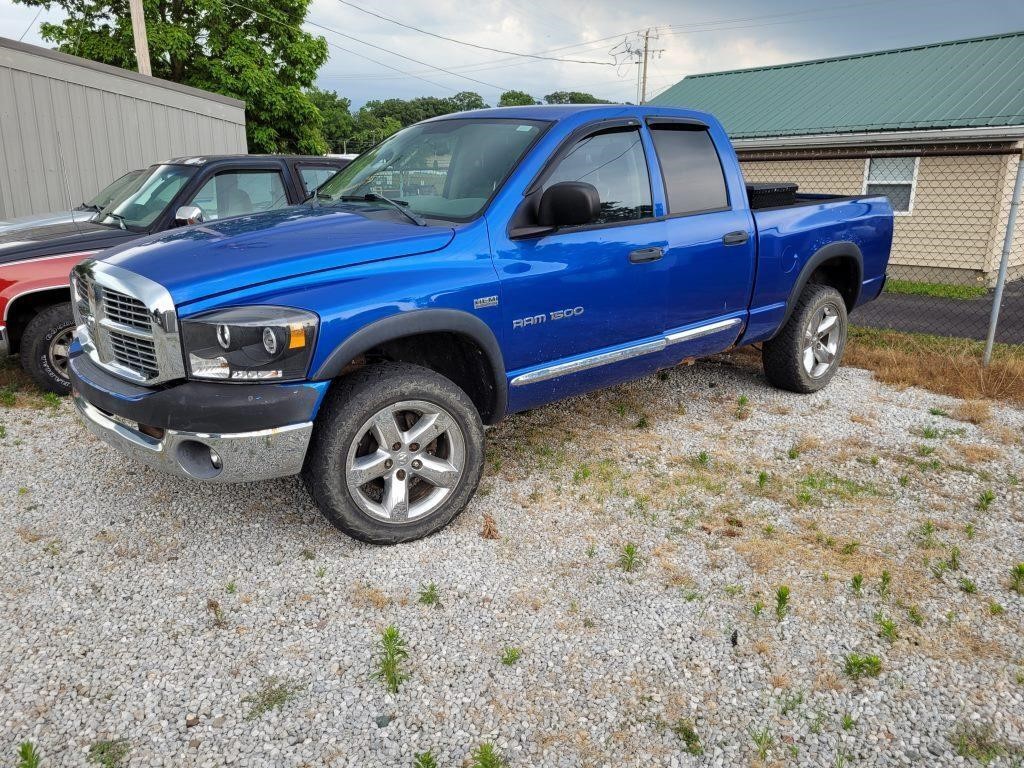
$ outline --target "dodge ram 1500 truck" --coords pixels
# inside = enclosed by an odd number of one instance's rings
[[[789,202],[752,211],[738,161],[721,125],[709,114],[677,109],[603,105],[505,108],[448,115],[408,127],[367,152],[323,186],[310,205],[194,226],[124,245],[74,268],[71,282],[78,327],[69,362],[75,403],[89,429],[118,449],[157,468],[200,481],[252,481],[301,473],[320,510],[339,529],[368,542],[393,543],[425,536],[445,526],[469,503],[483,471],[483,428],[504,416],[741,345],[761,343],[765,374],[772,384],[797,392],[814,392],[831,380],[843,355],[849,310],[878,296],[884,283],[894,223],[887,198],[795,194]]]

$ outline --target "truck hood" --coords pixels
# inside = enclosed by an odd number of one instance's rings
[[[97,224],[89,220],[81,221],[67,220],[63,221],[0,227],[0,264],[40,257],[78,252],[101,250],[140,237],[138,233],[122,230],[116,227]]]
[[[303,206],[193,226],[141,239],[102,254],[102,260],[153,280],[169,291],[176,306],[247,287],[316,272],[443,249],[451,240],[455,232],[450,226],[421,227],[399,221],[385,221],[365,216],[351,209]]]

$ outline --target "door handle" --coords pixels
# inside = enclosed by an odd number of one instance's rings
[[[629,261],[632,263],[644,263],[656,261],[662,258],[664,253],[661,247],[652,247],[650,248],[637,249],[629,253]]]
[[[749,238],[749,234],[745,231],[740,230],[728,233],[721,238],[725,246],[745,244]]]

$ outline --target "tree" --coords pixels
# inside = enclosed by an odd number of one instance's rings
[[[517,106],[531,106],[538,103],[533,97],[524,91],[512,90],[503,92],[498,103],[498,107]]]
[[[309,90],[308,95],[322,117],[322,133],[329,152],[346,152],[346,144],[354,135],[356,122],[350,111],[351,103],[350,99],[341,97],[334,91],[325,91],[314,87]]]
[[[308,91],[327,56],[326,40],[300,30],[311,0],[278,0],[258,5],[259,14],[225,0],[143,0],[153,76],[246,101],[248,145],[254,152],[299,152],[320,155],[327,149],[321,131],[322,118]],[[128,0],[14,0],[29,7],[59,5],[68,16],[62,23],[43,23],[40,28],[43,38],[57,45],[58,50],[134,71],[136,64]]]
[[[607,100],[598,98],[589,93],[573,91],[557,91],[544,97],[544,101],[548,104],[603,104],[614,103]]]

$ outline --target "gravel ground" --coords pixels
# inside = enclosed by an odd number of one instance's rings
[[[480,743],[491,742],[509,766],[969,765],[984,756],[1014,766],[1024,751],[1024,597],[1011,591],[1010,568],[1024,560],[1024,412],[877,384],[866,371],[844,368],[826,391],[807,397],[775,391],[741,358],[715,360],[511,418],[488,433],[488,466],[481,492],[452,527],[427,540],[392,548],[363,546],[328,527],[294,479],[229,488],[185,483],[124,462],[80,427],[68,403],[50,409],[0,408],[0,499],[0,764],[12,766],[20,742],[33,741],[48,766],[86,766],[121,739],[127,766],[412,766],[414,753],[430,749],[439,766],[466,766]],[[409,654],[397,695],[372,676],[382,629],[398,626]],[[881,673],[854,680],[843,669],[849,653],[878,656]],[[433,581],[441,604],[420,604],[419,591]],[[776,588],[791,589],[781,620],[776,616]],[[481,537],[485,514],[491,516],[501,538]],[[522,651],[516,664],[501,663],[506,647]],[[623,561],[626,544],[636,546],[636,564]]]

